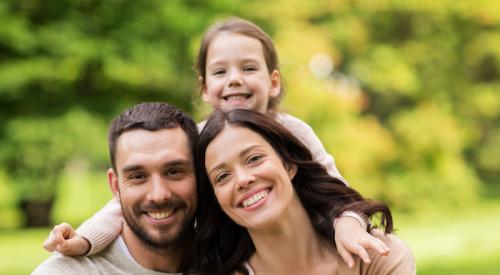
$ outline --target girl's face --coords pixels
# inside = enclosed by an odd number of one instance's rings
[[[278,96],[280,91],[280,75],[278,69],[270,73],[267,68],[262,45],[259,40],[239,34],[227,32],[222,32],[215,37],[210,44],[207,53],[206,71],[205,80],[202,89],[202,96],[204,101],[209,103],[215,108],[220,108],[224,110],[230,110],[238,108],[242,108],[249,109],[263,113],[267,112],[268,103],[270,98]]]
[[[249,229],[263,228],[274,224],[281,215],[290,208],[292,201],[298,202],[299,198],[295,194],[291,181],[296,172],[296,167],[286,168],[279,156],[270,144],[258,134],[244,127],[228,125],[209,145],[206,150],[205,167],[219,204],[225,213],[238,224]]]

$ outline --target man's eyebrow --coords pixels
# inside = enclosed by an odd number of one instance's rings
[[[191,161],[186,159],[177,159],[166,162],[162,165],[163,167],[180,166],[190,165],[191,163]],[[130,164],[132,165],[127,165],[122,168],[122,172],[125,173],[137,171],[143,169],[143,166],[138,164]]]
[[[131,165],[127,165],[122,168],[122,172],[125,173],[141,170],[143,167],[140,165],[133,164]]]
[[[165,163],[161,166],[168,167],[173,166],[177,166],[190,165],[191,163],[191,161],[186,159],[175,159],[177,160],[172,160]]]

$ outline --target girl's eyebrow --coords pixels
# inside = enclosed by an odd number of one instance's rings
[[[207,64],[207,67],[215,66],[220,65],[224,65],[228,62],[227,61],[220,59],[218,60],[216,60]],[[253,62],[257,62],[258,64],[258,59],[253,57],[246,57],[239,60],[240,63]]]

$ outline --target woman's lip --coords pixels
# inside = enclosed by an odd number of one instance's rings
[[[261,188],[255,188],[245,193],[242,198],[238,201],[237,206],[238,207],[243,207],[243,202],[254,195],[261,192],[265,190],[268,190],[268,193],[270,193],[272,189],[271,187],[263,187]]]

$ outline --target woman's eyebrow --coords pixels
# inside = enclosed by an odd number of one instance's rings
[[[250,145],[248,146],[239,153],[238,156],[241,157],[247,154],[247,153],[255,148],[260,147],[260,145],[256,144],[252,145]],[[215,166],[207,171],[207,174],[210,175],[213,171],[221,169],[225,164],[226,163],[220,163]]]

